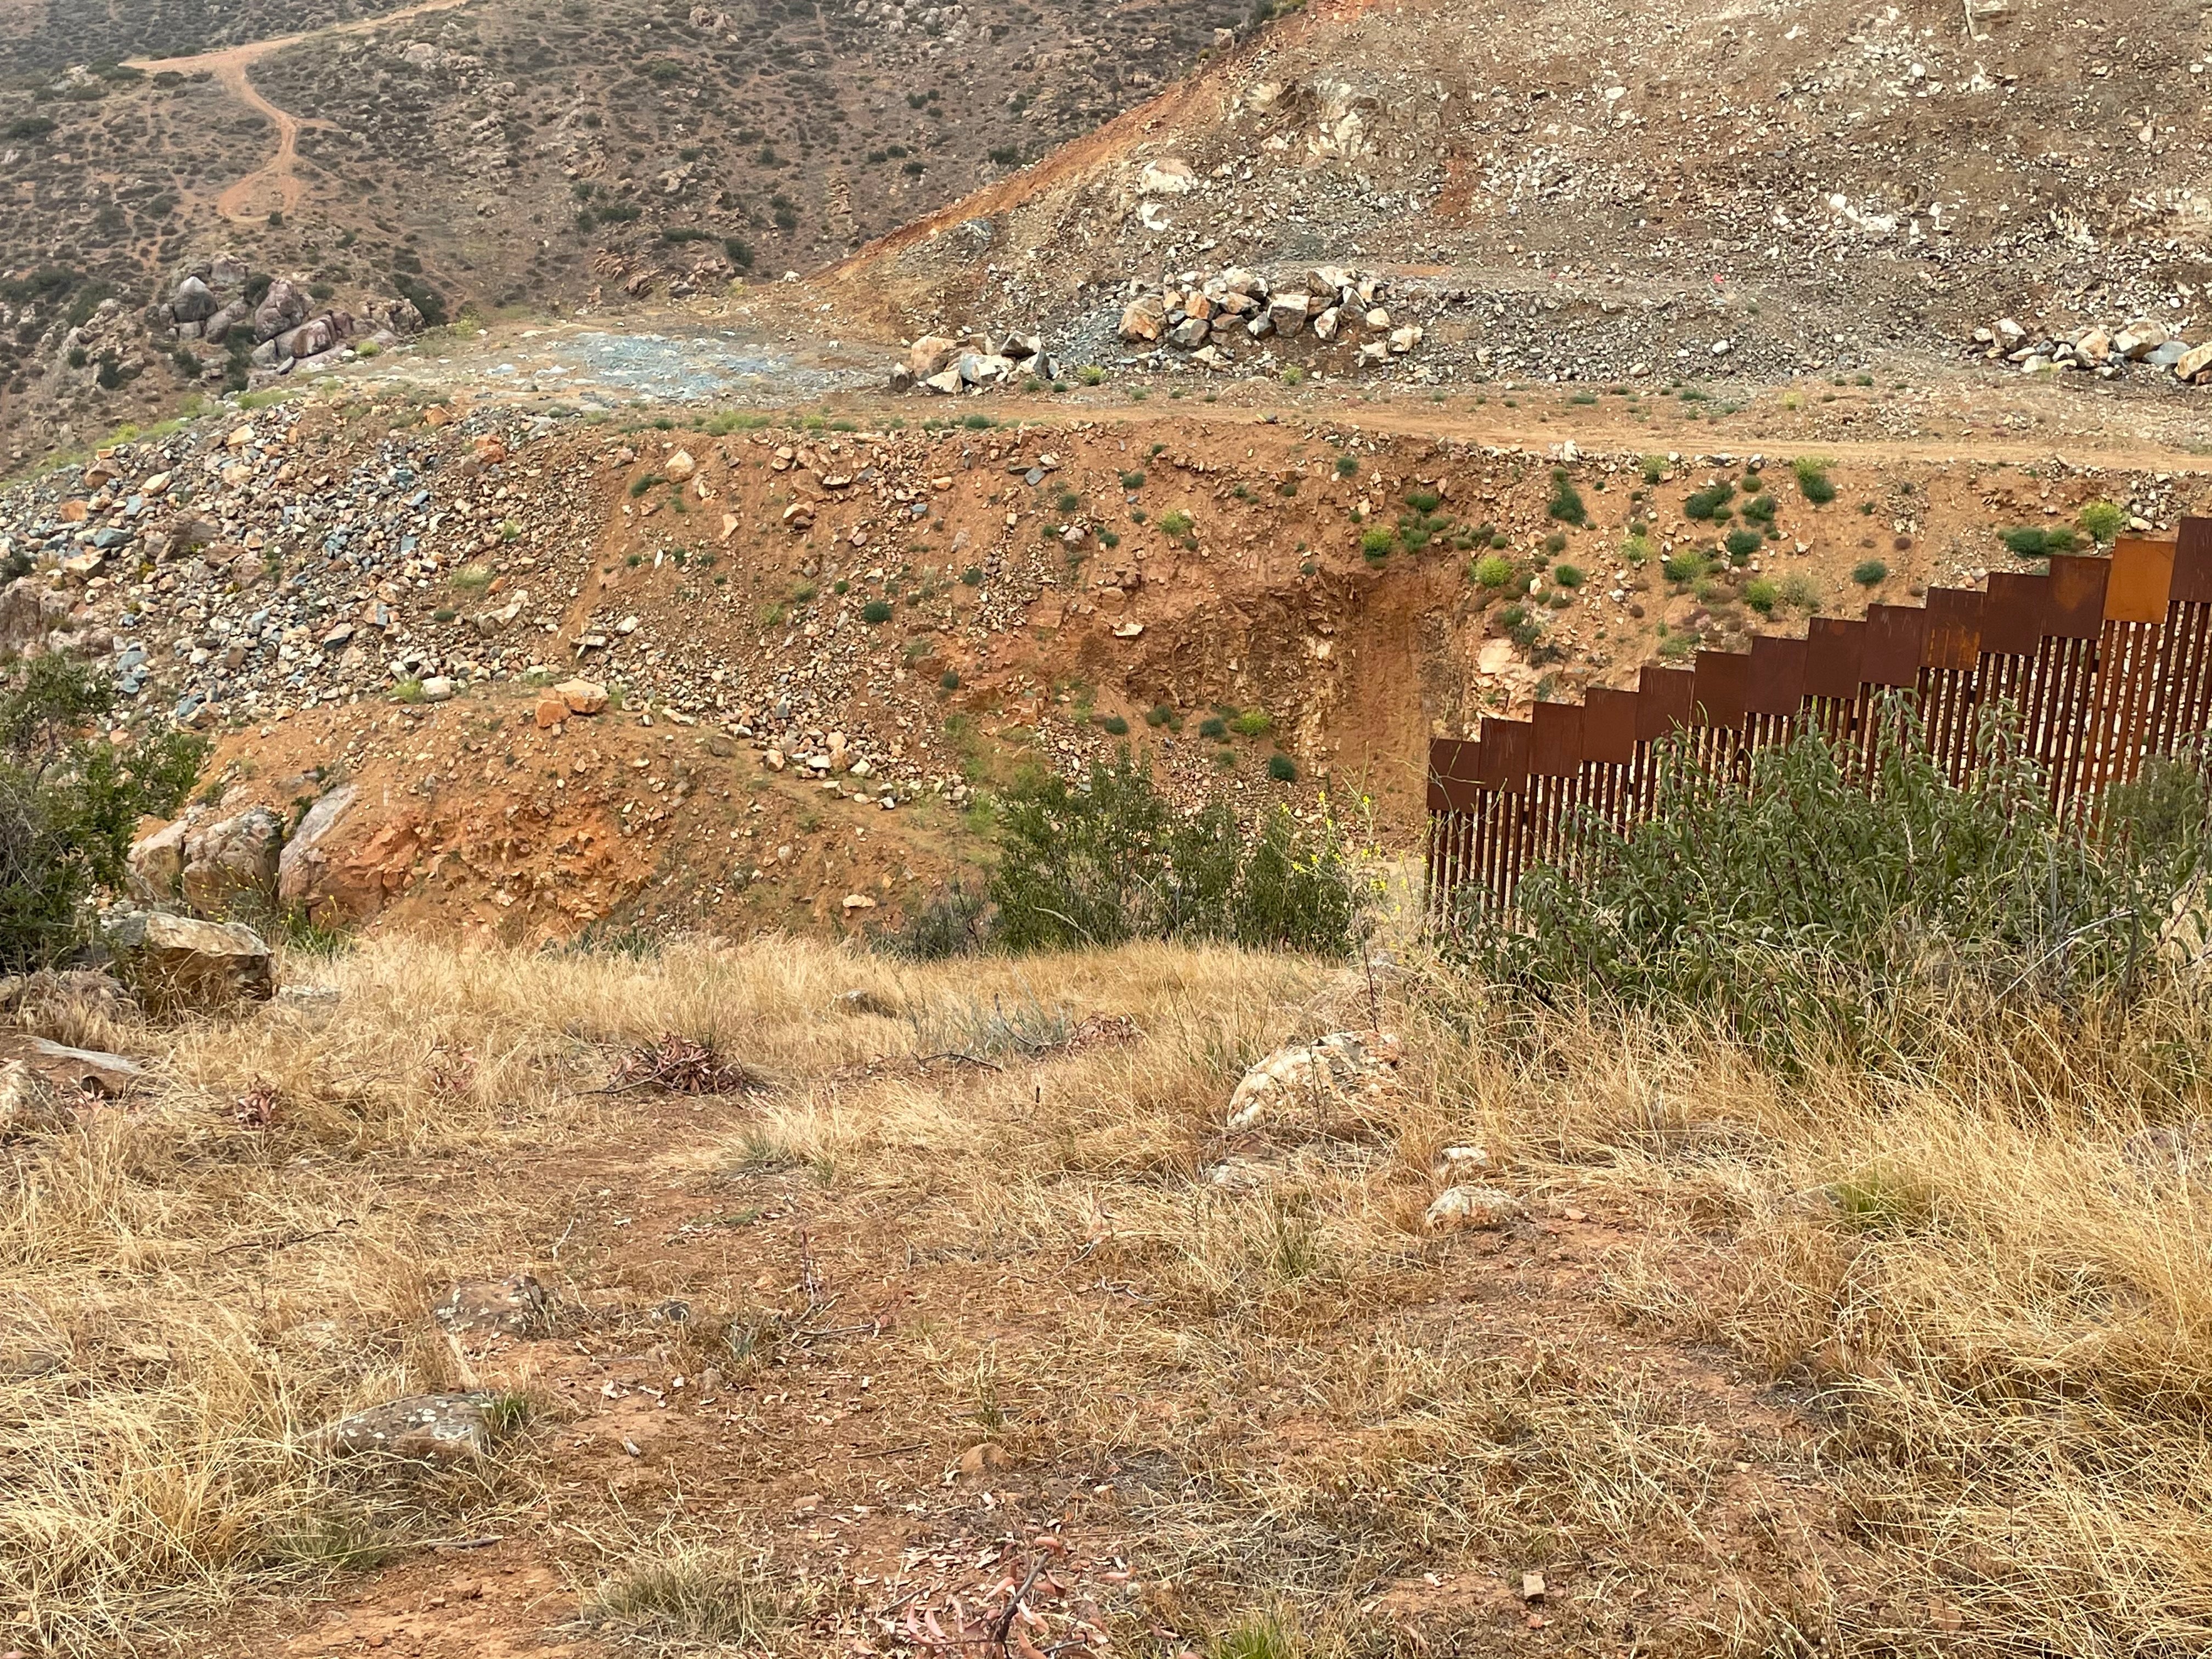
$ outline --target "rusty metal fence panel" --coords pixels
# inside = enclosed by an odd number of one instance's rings
[[[1931,588],[1923,606],[1870,605],[1864,621],[1813,617],[1805,639],[1759,637],[1747,653],[1698,652],[1693,670],[1644,666],[1635,690],[1591,688],[1582,705],[1539,702],[1527,721],[1484,718],[1478,738],[1431,743],[1428,774],[1427,894],[1431,922],[1446,924],[1466,902],[1494,911],[1510,904],[1522,874],[1534,864],[1571,862],[1577,827],[1593,821],[1626,830],[1650,812],[1656,798],[1662,745],[1680,732],[1707,768],[1743,774],[1753,751],[1818,729],[1856,767],[1873,768],[1883,740],[1876,712],[1886,692],[1911,694],[1928,744],[1956,781],[1972,765],[1980,712],[2002,703],[2016,710],[2023,742],[2046,771],[2054,805],[2083,811],[2106,786],[2134,779],[2146,758],[2167,754],[2212,728],[2212,519],[2184,519],[2176,541],[2119,540],[2110,556],[2056,556],[2046,574],[1992,574],[1986,590]]]

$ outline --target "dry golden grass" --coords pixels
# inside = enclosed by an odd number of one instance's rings
[[[1964,1032],[1925,1074],[1780,1076],[1698,1030],[1565,1018],[1498,1035],[1480,988],[1420,963],[1385,992],[1408,1054],[1401,1088],[1337,1138],[1247,1144],[1223,1133],[1225,1100],[1244,1067],[1285,1039],[1367,1024],[1365,981],[1322,964],[1224,951],[1144,946],[1088,957],[908,967],[814,943],[675,944],[657,957],[532,956],[383,939],[289,969],[337,996],[198,1028],[72,1030],[157,1060],[161,1088],[143,1111],[8,1148],[0,1251],[0,1615],[64,1652],[156,1645],[251,1589],[308,1583],[401,1540],[522,1513],[560,1453],[540,1434],[474,1476],[398,1481],[322,1464],[301,1435],[352,1407],[453,1382],[456,1364],[427,1310],[450,1276],[525,1265],[556,1282],[563,1194],[496,1177],[520,1154],[592,1150],[615,1124],[619,1099],[597,1092],[624,1052],[676,1030],[761,1070],[770,1087],[718,1127],[637,1152],[662,1182],[803,1182],[840,1272],[916,1285],[915,1311],[870,1352],[891,1426],[937,1446],[988,1437],[1036,1468],[1112,1466],[1152,1588],[1145,1618],[1263,1632],[1271,1654],[1387,1651],[1377,1595],[1431,1570],[1462,1585],[1566,1563],[1578,1588],[1553,1616],[1594,1642],[1632,1625],[1654,1651],[2179,1655],[2212,1644],[2212,1193],[2188,1171],[2212,1015],[2176,997],[2108,1025]],[[720,1574],[757,1581],[750,1540],[641,1528],[628,1565],[615,1522],[570,1573],[610,1626],[677,1635]],[[1420,1228],[1439,1148],[1471,1140],[1546,1226],[1571,1205],[1604,1211],[1615,1231],[1562,1267],[1546,1232],[1439,1241]],[[1094,1014],[1130,1017],[1140,1035],[1032,1055],[1022,1045]],[[1434,1644],[1496,1613],[1467,1593],[1401,1611]],[[1206,1172],[1236,1150],[1273,1171],[1250,1190],[1215,1186]],[[688,1286],[684,1267],[640,1245],[628,1283]],[[263,1085],[281,1102],[274,1126],[240,1124],[234,1101]],[[795,1620],[775,1639],[795,1650],[838,1647],[826,1624]],[[981,1319],[967,1289],[1006,1285]]]

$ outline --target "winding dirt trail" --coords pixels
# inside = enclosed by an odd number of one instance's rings
[[[422,15],[457,9],[467,0],[419,0],[416,3],[380,15],[188,57],[129,60],[129,66],[150,74],[165,71],[183,74],[210,73],[238,100],[270,122],[276,133],[276,151],[263,166],[222,190],[215,201],[217,212],[234,222],[263,216],[273,210],[294,213],[304,191],[295,170],[297,137],[302,127],[327,128],[328,123],[298,118],[274,105],[252,86],[248,72],[252,64],[271,52],[312,40],[363,33]]]

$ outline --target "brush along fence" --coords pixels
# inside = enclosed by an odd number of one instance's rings
[[[2110,556],[2054,556],[2047,574],[1992,574],[1986,590],[1931,588],[1923,606],[1871,605],[1863,621],[1814,617],[1805,638],[1757,637],[1747,653],[1697,652],[1694,668],[1644,667],[1637,690],[1589,689],[1581,705],[1540,702],[1528,720],[1484,718],[1475,739],[1432,741],[1429,759],[1427,872],[1431,921],[1447,925],[1468,905],[1494,911],[1510,905],[1522,872],[1534,865],[1571,863],[1580,829],[1593,819],[1627,830],[1653,809],[1664,742],[1680,732],[1708,768],[1740,768],[1751,752],[1815,728],[1869,764],[1885,733],[1877,712],[1897,690],[1915,699],[1925,740],[1958,780],[1974,762],[1973,732],[1981,709],[2008,704],[2061,811],[2084,807],[2105,785],[2134,779],[2146,757],[2169,754],[2212,726],[2212,519],[2185,519],[2177,541],[2120,540]]]

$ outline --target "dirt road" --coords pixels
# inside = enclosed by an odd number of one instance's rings
[[[272,104],[252,86],[248,72],[252,64],[270,52],[319,39],[362,33],[422,15],[457,9],[466,0],[422,0],[417,3],[373,17],[353,20],[320,29],[268,39],[193,57],[131,60],[129,66],[149,73],[211,74],[234,98],[270,121],[276,132],[276,150],[263,166],[222,190],[215,204],[222,216],[234,221],[264,216],[273,209],[289,214],[295,210],[304,189],[295,171],[297,135],[303,126],[319,127],[328,124],[301,119]]]

